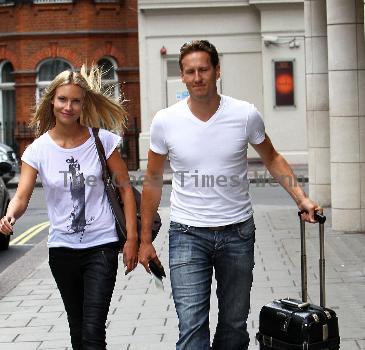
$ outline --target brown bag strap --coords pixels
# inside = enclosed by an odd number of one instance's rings
[[[107,165],[106,159],[105,150],[101,141],[98,135],[99,129],[100,128],[92,128],[93,135],[95,139],[96,148],[98,153],[102,168],[102,177],[105,183],[106,180],[110,175]]]

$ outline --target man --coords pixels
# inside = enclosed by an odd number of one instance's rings
[[[174,301],[179,320],[179,339],[176,345],[176,350],[210,350],[209,319],[209,306],[213,268],[217,279],[218,323],[212,346],[213,350],[243,350],[248,348],[249,340],[246,324],[249,309],[254,253],[255,228],[251,203],[248,191],[247,168],[247,148],[248,142],[253,146],[270,172],[294,199],[299,209],[307,212],[302,214],[304,220],[314,223],[314,211],[320,209],[317,204],[311,201],[299,186],[293,186],[295,176],[287,162],[273,147],[265,131],[261,116],[253,105],[217,93],[216,81],[220,76],[219,58],[215,47],[206,40],[196,40],[182,45],[179,60],[182,80],[186,85],[190,95],[187,99],[157,113],[151,125],[151,141],[146,176],[142,196],[142,236],[139,254],[139,259],[149,273],[148,262],[152,260],[161,265],[151,241],[151,225],[161,197],[161,182],[156,181],[162,177],[167,154],[174,173],[171,198],[171,220],[169,234],[169,254],[170,274]]]

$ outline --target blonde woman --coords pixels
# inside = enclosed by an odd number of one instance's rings
[[[138,250],[135,202],[126,166],[116,149],[121,137],[105,129],[120,130],[126,123],[126,112],[120,103],[101,91],[101,71],[96,67],[92,67],[88,75],[84,65],[80,72],[66,71],[59,74],[47,88],[37,107],[31,123],[36,129],[36,139],[25,151],[22,157],[22,168],[18,187],[15,195],[9,205],[6,215],[0,222],[0,231],[5,234],[10,234],[17,219],[24,214],[35,185],[37,174],[40,175],[45,193],[50,225],[48,242],[49,252],[49,265],[61,294],[68,317],[72,345],[74,350],[106,350],[105,325],[117,274],[119,245],[113,215],[104,190],[104,186],[101,176],[101,168],[91,127],[100,127],[99,136],[105,149],[108,167],[117,183],[124,205],[127,224],[128,239],[123,249],[123,259],[128,273],[136,267],[138,260]]]

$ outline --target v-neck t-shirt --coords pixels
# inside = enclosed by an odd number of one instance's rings
[[[105,192],[105,188],[102,178],[102,170],[91,128],[88,128],[90,136],[85,142],[75,148],[64,148],[58,145],[47,132],[36,139],[25,150],[21,160],[38,171],[44,190],[50,224],[48,242],[49,248],[62,247],[82,249],[118,241],[115,225],[115,220]],[[117,146],[121,137],[106,130],[100,128],[99,136],[105,150],[106,156],[108,159]]]
[[[150,136],[150,149],[157,154],[164,155],[168,154],[173,175],[171,199],[171,212],[170,217],[172,221],[196,227],[210,227],[226,225],[243,221],[252,216],[252,207],[247,176],[247,151],[248,143],[259,144],[265,140],[265,129],[262,117],[254,105],[222,94],[218,110],[205,122],[198,118],[191,112],[186,99],[158,112],[152,121]]]

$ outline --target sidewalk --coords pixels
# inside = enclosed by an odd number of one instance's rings
[[[151,279],[140,266],[126,278],[120,266],[107,324],[107,334],[108,350],[173,350],[178,333],[176,316],[168,280],[165,280],[165,292],[159,292]],[[300,296],[300,252],[299,227],[295,206],[268,206],[260,205],[255,207],[255,217],[257,229],[256,253],[251,308],[248,324],[251,340],[250,350],[259,350],[254,338],[258,328],[258,317],[261,306],[275,298]],[[0,302],[0,349],[9,350],[22,350],[71,349],[70,344],[66,317],[60,297],[50,273],[47,262],[46,260],[35,271],[12,290]],[[326,273],[327,305],[337,311],[340,320],[341,350],[354,350],[365,349],[365,234],[349,234],[331,231],[330,216],[326,228]],[[319,299],[318,280],[318,240],[317,227],[307,225],[307,241],[309,296],[310,300],[317,303]],[[164,225],[155,243],[166,270],[168,270],[168,209],[163,207],[160,211]],[[217,316],[217,308],[214,289],[212,295],[211,328],[214,332]]]

